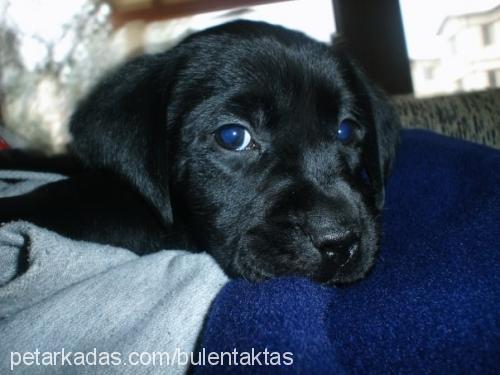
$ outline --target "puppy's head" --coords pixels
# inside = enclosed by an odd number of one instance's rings
[[[356,66],[333,47],[316,42],[299,33],[266,24],[240,21],[213,28],[193,35],[171,50],[159,55],[141,57],[126,64],[101,82],[81,104],[71,120],[75,151],[92,166],[109,168],[127,179],[156,209],[170,230],[183,230],[195,247],[210,252],[230,275],[255,280],[282,275],[299,275],[330,283],[350,282],[361,278],[372,266],[379,241],[378,220],[384,198],[384,180],[390,168],[398,137],[398,122],[381,93],[371,86]]]

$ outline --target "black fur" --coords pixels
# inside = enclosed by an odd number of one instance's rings
[[[124,246],[141,253],[167,248],[180,248],[209,251],[229,275],[255,280],[282,275],[298,275],[329,283],[351,282],[363,277],[373,264],[379,241],[378,217],[383,207],[385,179],[388,175],[398,139],[399,123],[387,101],[348,57],[336,48],[316,42],[299,33],[262,23],[238,21],[192,35],[173,49],[161,54],[143,56],[127,63],[109,75],[81,102],[71,120],[74,153],[84,162],[90,173],[41,188],[27,196],[2,200],[0,220],[5,221],[21,217],[73,237]],[[247,126],[257,146],[241,153],[220,148],[214,139],[215,129],[227,123],[238,123]],[[336,139],[338,124],[347,117],[358,124],[353,143],[345,146]],[[41,200],[46,210],[35,209]],[[138,194],[128,190],[130,184]]]

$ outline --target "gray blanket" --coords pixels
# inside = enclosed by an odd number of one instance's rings
[[[208,254],[192,254],[182,251],[164,251],[141,257],[125,249],[71,240],[26,222],[5,223],[0,229],[0,373],[6,373],[12,369],[17,373],[117,373],[121,374],[162,373],[181,373],[186,371],[206,314],[212,300],[228,279]],[[44,175],[0,175],[4,180],[0,187],[0,194],[10,196],[18,192],[24,193],[40,185]],[[58,176],[46,175],[48,181],[53,181]]]

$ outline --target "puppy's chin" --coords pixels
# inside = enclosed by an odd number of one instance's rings
[[[232,277],[241,277],[249,281],[261,281],[277,277],[292,276],[309,278],[319,283],[330,286],[338,286],[351,284],[365,277],[372,268],[375,262],[377,251],[377,239],[366,236],[362,240],[355,254],[347,261],[340,265],[324,259],[309,243],[295,244],[290,244],[286,247],[278,247],[266,248],[262,246],[261,237],[254,241],[248,241],[246,246],[239,247],[232,258],[232,262],[226,265],[226,272]],[[302,249],[301,253],[289,249]]]

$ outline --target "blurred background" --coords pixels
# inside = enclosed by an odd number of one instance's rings
[[[76,102],[108,69],[137,54],[157,52],[171,47],[188,34],[213,25],[240,18],[265,21],[299,30],[327,44],[338,36],[370,75],[391,95],[425,97],[491,89],[500,86],[500,0],[289,0],[285,1],[259,0],[0,0],[0,135],[12,145],[37,149],[50,153],[62,151],[69,140],[66,124]]]

